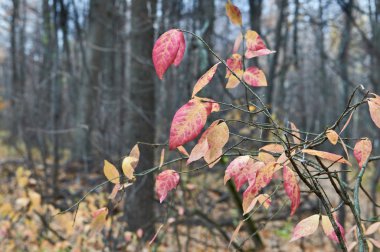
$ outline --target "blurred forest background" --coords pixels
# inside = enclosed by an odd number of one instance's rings
[[[191,97],[192,88],[198,78],[217,61],[198,40],[186,36],[187,49],[184,60],[178,68],[170,69],[161,82],[155,74],[151,58],[153,44],[159,35],[173,27],[192,31],[201,36],[224,60],[231,55],[234,41],[240,31],[230,24],[225,13],[224,0],[2,0],[0,4],[0,188],[0,247],[11,251],[15,248],[27,251],[80,249],[101,250],[106,246],[109,251],[124,250],[127,243],[135,250],[139,239],[149,242],[159,224],[171,218],[173,223],[159,240],[157,248],[170,248],[174,251],[215,250],[226,250],[231,233],[238,222],[240,214],[232,188],[229,192],[222,183],[223,169],[188,174],[188,179],[182,179],[180,187],[167,205],[161,207],[153,197],[153,173],[137,181],[137,185],[127,189],[126,198],[114,208],[102,238],[87,236],[91,212],[107,201],[107,194],[100,189],[83,202],[77,213],[75,228],[71,227],[75,212],[70,212],[53,218],[52,214],[69,207],[92,187],[105,180],[102,170],[104,158],[118,165],[137,141],[152,143],[166,143],[172,118],[176,110]],[[284,125],[293,120],[302,131],[320,132],[336,118],[345,106],[352,90],[359,84],[380,95],[380,0],[234,0],[242,12],[244,27],[257,31],[262,36],[268,48],[278,52],[255,61],[265,72],[269,87],[256,89],[270,107],[278,122]],[[263,229],[259,236],[249,237],[257,227],[268,221],[266,215],[252,219],[252,225],[245,228],[249,242],[244,245],[248,248],[264,242],[273,251],[283,251],[292,226],[285,211],[274,219],[282,221],[280,226]],[[202,91],[202,96],[227,103],[237,103],[245,95],[242,87],[231,90],[225,90],[224,70],[219,70],[211,85]],[[355,137],[367,136],[374,140],[374,150],[379,149],[380,135],[371,122],[367,110],[362,110],[353,120],[350,129],[345,131],[345,135]],[[138,169],[143,170],[157,165],[161,148],[140,145],[142,157]],[[368,180],[368,189],[375,200],[380,174],[380,166]],[[303,205],[298,215],[318,206],[309,201]],[[260,132],[235,129],[242,134],[262,136]],[[225,113],[225,117],[239,119],[240,113]],[[374,208],[364,210],[376,216],[378,211]],[[135,234],[142,227],[143,233]]]

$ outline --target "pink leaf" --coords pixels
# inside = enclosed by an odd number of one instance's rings
[[[369,235],[373,234],[380,229],[380,222],[376,222],[372,224],[371,224],[365,232],[365,235]]]
[[[180,179],[179,175],[176,171],[172,170],[166,170],[162,172],[156,177],[156,182],[155,189],[156,193],[159,198],[160,204],[167,197],[167,193],[178,185]]]
[[[319,223],[319,215],[316,214],[304,219],[298,223],[295,227],[293,231],[292,239],[289,241],[292,242],[301,238],[304,237],[308,236],[312,234],[317,230]]]
[[[254,182],[250,184],[243,194],[243,200],[246,198],[252,198],[256,196],[262,188],[263,188],[269,184],[273,177],[273,175],[278,165],[276,162],[270,162],[263,167],[258,170]]]
[[[335,232],[330,220],[328,216],[322,215],[322,227],[325,234],[332,240],[336,242],[339,242],[339,240]],[[336,223],[338,227],[343,238],[345,237],[345,230],[337,220],[335,220]]]
[[[246,70],[243,75],[243,78],[246,83],[251,86],[256,87],[260,87],[267,86],[267,83],[265,75],[263,71],[256,67],[252,66],[247,69]]]
[[[230,163],[225,172],[224,181],[224,185],[229,179],[233,178],[235,183],[236,189],[239,191],[242,185],[250,180],[255,179],[257,171],[261,168],[265,166],[263,162],[257,162],[255,163],[253,159],[249,157],[251,156],[245,155],[247,156],[240,156],[236,158]]]
[[[260,36],[259,36],[257,32],[250,30],[248,30],[245,36],[247,49],[245,53],[245,57],[249,59],[255,57],[271,54],[275,52],[268,49],[267,48],[264,43]]]
[[[359,165],[360,170],[361,169],[363,165],[367,162],[368,158],[369,158],[372,151],[372,145],[371,141],[367,138],[366,139],[358,141],[355,146],[354,149],[354,156],[357,161]]]
[[[175,114],[171,125],[169,141],[169,149],[172,150],[192,140],[198,136],[205,124],[207,119],[207,110],[199,100],[193,99],[187,103],[180,108]]]
[[[229,68],[236,73],[238,70],[242,70],[243,68],[242,61],[242,57],[240,54],[234,53],[230,58],[226,60],[226,63]],[[230,70],[228,69],[227,68],[225,78],[229,78],[231,74]]]
[[[233,54],[237,53],[240,47],[241,43],[243,39],[243,37],[242,33],[239,33],[239,34],[235,40],[233,50]]]
[[[290,215],[292,216],[294,214],[298,207],[300,203],[300,190],[296,177],[294,173],[288,166],[284,166],[283,169],[284,188],[286,193],[290,199],[291,201],[291,211]]]
[[[156,42],[153,49],[152,56],[155,69],[157,74],[160,79],[163,79],[164,72],[166,72],[170,65],[175,64],[173,65],[178,66],[183,58],[184,53],[185,49],[185,42],[183,33],[180,31],[175,29],[171,29],[160,36]]]
[[[377,127],[380,128],[380,96],[379,96],[375,94],[371,94],[375,96],[375,98],[369,98],[368,101],[369,109],[371,118]]]

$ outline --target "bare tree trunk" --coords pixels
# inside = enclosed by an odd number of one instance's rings
[[[130,83],[130,93],[128,113],[128,121],[130,125],[130,134],[128,138],[130,146],[138,141],[149,142],[154,142],[155,138],[155,99],[154,74],[151,62],[151,54],[153,46],[154,36],[154,31],[153,24],[156,11],[156,0],[133,0],[131,9],[132,21],[131,25],[133,35],[131,41],[132,55]],[[126,219],[130,230],[137,231],[140,227],[144,232],[144,236],[145,240],[152,238],[155,229],[154,225],[155,221],[154,208],[154,191],[153,193],[154,182],[153,173],[142,177],[137,177],[135,184],[127,193],[127,198],[125,206]],[[153,167],[154,157],[153,149],[149,146],[140,145],[141,156],[139,164],[136,172],[140,172],[149,168]]]
[[[339,71],[342,81],[342,89],[343,97],[342,101],[344,103],[348,100],[350,87],[348,80],[349,80],[348,66],[349,62],[349,47],[351,36],[351,32],[352,24],[350,18],[352,15],[353,4],[353,0],[350,0],[346,3],[345,1],[344,3],[340,1],[341,7],[344,11],[345,14],[344,19],[344,27],[342,31],[342,35],[339,48],[338,57],[339,67],[340,67]],[[344,206],[339,211],[339,222],[344,226],[346,218],[346,212]],[[347,183],[348,178],[347,176],[347,172],[342,172],[341,178],[344,183]],[[351,135],[350,128],[345,130],[345,134],[349,136]],[[344,165],[341,167],[344,171],[348,168]],[[344,104],[341,104],[340,103],[340,107],[344,108]]]

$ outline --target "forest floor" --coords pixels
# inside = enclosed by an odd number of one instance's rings
[[[60,173],[59,180],[60,197],[56,198],[51,196],[53,191],[48,185],[42,164],[35,164],[33,169],[27,166],[17,154],[13,153],[5,146],[0,146],[0,251],[14,251],[232,251],[237,250],[233,245],[229,248],[229,240],[235,228],[242,218],[223,184],[222,173],[217,171],[197,174],[181,178],[181,183],[175,192],[169,196],[169,202],[161,205],[157,203],[158,220],[157,224],[158,236],[151,245],[140,240],[141,233],[125,231],[125,224],[122,220],[121,206],[125,203],[122,199],[124,194],[120,193],[115,201],[115,210],[100,233],[93,234],[92,213],[107,204],[110,187],[101,188],[88,195],[77,211],[70,211],[63,214],[57,214],[74,203],[94,186],[94,183],[84,184],[78,177],[81,167],[73,171],[67,170]],[[265,245],[264,251],[321,251],[326,252],[335,251],[339,248],[324,235],[321,227],[310,237],[289,243],[294,225],[302,219],[318,212],[318,204],[306,195],[301,203],[301,207],[294,217],[289,217],[289,203],[282,189],[272,199],[272,206],[267,210],[260,208],[252,215],[252,219],[260,229],[259,234]],[[243,226],[233,242],[244,251],[252,251],[254,246],[247,228]],[[104,179],[101,166],[98,172],[90,175],[87,181],[95,181],[100,184]],[[326,187],[326,192],[330,197],[334,206],[339,204],[333,190]],[[363,194],[361,201],[363,213],[368,213],[369,202]],[[281,179],[277,177],[270,188],[266,190],[270,193],[276,186],[281,184]],[[353,221],[349,218],[345,225],[347,231],[351,228]],[[353,231],[347,238],[347,245],[353,240]],[[370,175],[364,178],[364,184]]]

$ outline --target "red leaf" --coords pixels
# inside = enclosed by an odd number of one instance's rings
[[[354,156],[356,159],[359,165],[360,170],[361,169],[363,165],[367,162],[368,158],[369,158],[372,151],[372,145],[371,141],[367,138],[366,139],[358,141],[355,146],[354,149]]]
[[[251,86],[256,87],[260,87],[267,86],[267,83],[265,75],[263,71],[256,67],[252,66],[247,69],[246,70],[243,75],[243,78],[246,83]]]
[[[219,62],[216,64],[208,70],[205,74],[201,76],[195,85],[193,89],[192,97],[193,97],[202,89],[210,82],[214,75],[220,62]]]
[[[184,53],[185,49],[185,42],[183,33],[180,31],[175,29],[171,29],[160,36],[156,42],[153,49],[152,56],[155,69],[157,74],[160,79],[163,79],[164,72],[166,72],[170,65],[175,64],[173,65],[178,66],[183,58]]]
[[[291,211],[290,215],[292,216],[294,214],[298,207],[300,203],[300,190],[296,177],[294,173],[289,167],[285,166],[284,165],[283,170],[284,188],[286,193],[290,199],[291,201]]]
[[[232,23],[236,25],[242,25],[242,20],[241,13],[239,9],[239,8],[232,4],[230,0],[228,0],[228,1],[225,6],[226,10],[226,13]]]
[[[295,227],[293,231],[292,239],[289,241],[292,242],[303,237],[308,236],[312,234],[317,230],[319,223],[319,215],[316,214],[304,219],[298,223]]]
[[[200,100],[192,99],[187,103],[180,108],[175,114],[171,125],[169,141],[169,149],[172,150],[192,140],[198,136],[205,124],[207,119],[207,110],[204,106]]]
[[[179,175],[176,171],[172,170],[166,170],[162,172],[156,177],[156,182],[155,189],[156,193],[159,198],[160,204],[167,197],[167,193],[178,185],[180,179]]]
[[[224,185],[229,179],[233,178],[235,185],[237,190],[240,190],[241,186],[250,180],[255,180],[257,171],[266,165],[262,162],[257,162],[255,163],[253,159],[249,157],[251,156],[245,155],[247,156],[240,156],[236,158],[230,163],[225,172],[224,181]]]
[[[268,49],[267,48],[264,43],[260,36],[259,36],[257,32],[250,30],[248,30],[245,36],[247,49],[245,53],[245,57],[249,59],[255,57],[271,54],[276,52]]]

